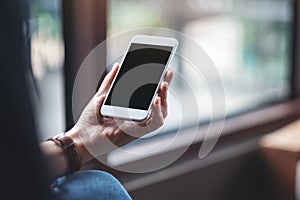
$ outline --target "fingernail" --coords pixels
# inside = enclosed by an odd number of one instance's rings
[[[113,67],[113,69],[117,68],[119,65],[119,63],[115,63]]]
[[[157,97],[155,102],[156,104],[160,104],[161,102],[161,101],[160,97]]]

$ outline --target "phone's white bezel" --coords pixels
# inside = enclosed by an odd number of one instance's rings
[[[130,120],[138,121],[142,121],[146,119],[149,115],[150,114],[151,106],[156,95],[153,96],[153,97],[149,106],[147,110],[120,107],[108,105],[105,105],[108,95],[106,95],[106,97],[102,106],[101,105],[100,113],[102,116],[111,117]],[[168,68],[171,61],[178,45],[178,41],[176,39],[168,37],[149,36],[147,35],[135,35],[131,40],[127,48],[126,53],[123,57],[121,62],[120,64],[120,68],[121,68],[125,57],[128,52],[130,47],[132,43],[136,43],[152,45],[165,46],[173,46],[172,51],[168,60],[165,68],[157,88],[156,89],[155,94],[158,94],[157,93],[159,86],[163,79],[165,73]],[[111,85],[107,94],[111,92],[112,87],[118,74],[120,70],[121,69],[119,69]]]

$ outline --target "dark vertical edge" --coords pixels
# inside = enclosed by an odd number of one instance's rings
[[[77,72],[81,63],[92,49],[96,46],[101,42],[105,40],[106,36],[106,0],[92,0],[86,1],[62,0],[63,31],[65,50],[64,75],[65,91],[66,126],[66,130],[70,128],[74,125],[74,121],[72,111],[72,97],[73,87]],[[103,60],[101,66],[105,67],[105,60]],[[101,77],[94,77],[96,78],[101,81]],[[92,72],[90,75],[91,77],[95,76]],[[81,87],[84,88],[84,85]]]
[[[73,78],[72,74],[76,73],[75,72],[73,67],[75,63],[73,58],[75,46],[73,42],[74,40],[74,34],[73,36],[74,31],[73,26],[74,28],[72,17],[73,4],[72,1],[68,0],[63,0],[62,3],[62,12],[63,28],[64,46],[65,50],[64,71],[63,69],[64,75],[65,99],[66,127],[67,129],[71,127],[74,123],[71,111],[72,109],[72,96]]]
[[[300,43],[299,36],[300,30],[299,32],[300,26],[299,13],[298,13],[300,10],[299,1],[295,0],[293,3],[294,13],[293,28],[292,43],[293,47],[292,52],[292,71],[291,75],[292,85],[292,98],[299,98],[300,96],[300,61],[299,57],[300,53]]]
[[[96,29],[95,34],[99,36],[98,38],[97,36],[95,43],[98,44],[105,40],[107,36],[107,13],[108,15],[107,8],[107,2],[106,0],[98,1],[96,0],[96,2],[97,6],[93,7],[95,8],[94,11],[96,16],[95,18],[99,20],[96,20],[94,26],[97,27],[106,27],[102,29]],[[99,78],[97,86],[97,90],[98,90],[106,74],[105,73],[100,77]],[[104,68],[105,66],[106,68],[106,54],[105,57],[102,63]],[[102,11],[103,12],[98,12],[97,8],[99,8],[99,7],[103,8]]]

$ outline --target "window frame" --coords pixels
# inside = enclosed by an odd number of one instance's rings
[[[74,1],[72,0],[62,0],[62,11],[64,44],[65,50],[64,72],[65,94],[66,131],[67,130],[74,126],[73,111],[73,106],[76,107],[83,108],[87,102],[85,102],[87,98],[80,99],[78,104],[72,106],[72,99],[73,88],[77,72],[81,64],[90,51],[96,46],[106,39],[106,0],[101,1],[97,0]],[[89,72],[89,82],[101,83],[104,77],[95,77],[95,70],[99,70],[101,66],[105,67],[106,59],[104,56],[101,63]],[[90,97],[96,92],[86,89],[89,83],[87,83],[81,87],[85,89],[81,91],[81,96]]]

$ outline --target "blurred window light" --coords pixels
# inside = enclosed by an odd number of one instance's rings
[[[64,44],[62,35],[62,27],[61,4],[61,0],[53,0],[49,1],[45,0],[31,0],[30,3],[30,22],[29,20],[31,36],[31,62],[33,74],[36,80],[38,92],[40,98],[39,105],[37,105],[37,118],[40,131],[40,139],[42,140],[61,132],[65,129],[64,99],[63,74],[64,50]]]
[[[118,33],[140,27],[162,27],[174,29],[183,33],[190,37],[200,45],[208,54],[216,65],[223,80],[226,94],[227,108],[227,114],[230,115],[257,108],[264,105],[285,100],[290,96],[291,51],[292,21],[293,11],[290,0],[219,0],[215,1],[203,0],[190,1],[172,0],[157,1],[133,0],[124,1],[120,0],[110,0],[108,8],[108,38]],[[192,79],[193,73],[189,71],[185,71],[184,62],[181,66],[177,66],[183,70],[184,75]],[[181,43],[181,51],[187,51],[196,55],[190,48]],[[174,109],[171,101],[170,112]],[[177,87],[178,92],[183,92],[180,87]],[[193,109],[193,107],[186,106],[185,109]],[[201,84],[194,80],[194,85]],[[203,115],[203,120],[208,118]],[[180,9],[180,13],[176,12]],[[172,118],[172,114],[168,117]]]
[[[169,28],[183,33],[198,43],[207,53],[215,64],[224,82],[226,98],[226,108],[227,116],[235,115],[289,99],[291,92],[292,49],[293,17],[293,0],[189,0],[185,1],[179,0],[165,0],[161,1],[147,0],[109,0],[108,7],[107,38],[122,32],[141,27],[156,27]],[[204,105],[209,105],[201,88],[201,80],[193,79],[193,72],[185,70],[185,63],[179,63],[178,67],[189,80],[193,80],[193,85],[199,85],[199,91],[198,95]],[[180,119],[176,116],[176,100],[170,97],[170,103],[167,129],[171,130],[177,127]],[[186,99],[186,105],[189,105],[188,98],[189,94],[174,78],[175,93],[185,93]],[[203,106],[201,115],[203,124],[208,120],[211,112],[210,106]],[[198,120],[194,116],[184,117],[182,123],[187,126],[194,125]],[[184,44],[180,44],[184,47],[179,51],[187,51],[197,56],[196,52]],[[193,106],[185,106],[184,109],[194,109]],[[209,77],[204,77],[210,82]]]

